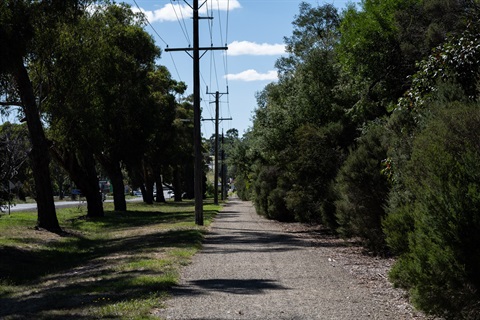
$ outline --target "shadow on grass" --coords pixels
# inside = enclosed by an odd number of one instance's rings
[[[34,238],[18,238],[18,244],[0,246],[0,287],[4,284],[4,289],[0,291],[0,319],[82,319],[82,314],[71,316],[76,312],[94,307],[98,308],[104,305],[108,308],[114,303],[151,297],[154,292],[163,292],[176,283],[176,269],[167,264],[164,268],[137,268],[115,269],[112,265],[121,266],[144,259],[160,259],[167,250],[200,249],[206,229],[194,227],[195,212],[186,210],[175,212],[144,211],[140,210],[121,212],[107,212],[105,217],[93,220],[73,219],[65,225],[67,231],[61,234],[62,238],[47,242]],[[123,231],[115,237],[95,236],[90,239],[82,234],[82,230],[89,230],[90,234]],[[214,210],[204,210],[204,219],[210,219],[218,212]],[[147,227],[147,232],[134,233],[140,227]],[[182,252],[179,250],[179,257],[170,259],[182,259]]]
[[[109,279],[102,279],[98,281],[89,281],[86,279],[82,282],[71,283],[64,286],[52,287],[37,291],[20,299],[16,298],[0,298],[0,318],[11,316],[14,319],[53,319],[49,313],[54,313],[58,315],[58,319],[68,319],[69,315],[72,319],[83,318],[79,315],[74,315],[79,309],[83,309],[91,311],[91,308],[100,308],[127,301],[147,299],[153,295],[151,293],[162,292],[175,285],[175,281],[169,277],[164,278],[160,276],[149,283],[140,285],[131,280],[133,275],[127,274],[122,274]],[[84,319],[100,318],[91,314]],[[104,318],[111,318],[112,316],[105,312]]]
[[[94,240],[78,237],[69,239],[69,241],[51,243],[48,248],[30,250],[13,246],[0,246],[0,278],[6,279],[16,285],[24,284],[37,278],[74,267],[100,257],[113,254],[121,254],[149,252],[168,247],[180,248],[189,247],[193,244],[196,248],[200,247],[203,239],[203,230],[177,230],[137,236],[128,236],[116,239]]]
[[[177,279],[167,267],[165,271],[145,270],[139,269],[116,272],[109,268],[110,261],[122,264],[128,263],[132,253],[141,256],[148,256],[165,248],[199,247],[203,238],[203,230],[173,230],[138,236],[133,236],[112,240],[91,240],[86,244],[83,239],[77,239],[76,247],[88,246],[90,250],[79,249],[80,253],[75,251],[64,252],[53,249],[49,250],[28,251],[10,247],[0,248],[0,254],[3,262],[5,256],[10,263],[9,269],[6,263],[0,262],[2,275],[8,274],[13,285],[24,284],[28,281],[43,275],[40,283],[29,282],[27,286],[35,288],[30,292],[19,295],[8,293],[0,294],[0,318],[11,316],[15,319],[27,319],[35,314],[35,319],[43,319],[38,313],[51,310],[58,310],[67,315],[71,314],[73,309],[92,307],[151,296],[152,292],[162,292],[174,285]],[[53,285],[42,285],[49,282]],[[56,273],[61,270],[65,272]]]

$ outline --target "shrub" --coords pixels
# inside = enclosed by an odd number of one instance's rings
[[[450,103],[434,113],[433,118],[414,141],[412,156],[406,167],[404,175],[405,187],[414,195],[413,202],[397,209],[387,220],[385,229],[390,243],[402,252],[390,275],[395,284],[410,289],[414,304],[427,312],[436,313],[452,319],[478,319],[480,315],[480,272],[480,194],[480,104],[470,105],[455,103]],[[406,243],[398,240],[399,234],[393,226],[402,227],[402,219],[408,238]]]
[[[239,198],[244,201],[250,200],[250,195],[249,180],[245,179],[244,175],[241,174],[236,176],[235,181],[235,189]]]
[[[338,232],[345,237],[358,236],[365,240],[365,245],[370,249],[378,253],[385,250],[385,239],[382,227],[382,220],[385,215],[385,206],[389,188],[389,183],[386,176],[382,172],[382,162],[386,157],[386,149],[384,141],[385,130],[381,123],[374,123],[367,127],[366,133],[358,140],[358,147],[351,152],[339,172],[336,182],[336,188],[339,198],[336,202],[336,215],[339,225]]]
[[[295,158],[288,164],[289,180],[294,183],[289,188],[286,199],[287,208],[293,212],[297,221],[306,222],[320,222],[334,231],[337,226],[334,214],[335,214],[332,187],[332,183],[338,171],[342,158],[342,151],[337,147],[337,140],[340,135],[342,128],[339,124],[331,124],[320,128],[312,125],[306,124],[297,129],[295,133],[296,143],[294,147]]]
[[[275,219],[281,221],[293,221],[293,216],[289,210],[287,210],[285,203],[285,184],[282,183],[284,174],[282,172],[277,166],[260,166],[258,170],[257,176],[253,183],[254,195],[254,203],[258,213],[270,219]]]

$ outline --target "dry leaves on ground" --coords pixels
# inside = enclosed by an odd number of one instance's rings
[[[332,235],[322,227],[317,225],[313,226],[297,223],[280,223],[285,232],[292,233],[297,236],[311,241],[313,247],[321,248],[325,251],[329,261],[333,266],[343,268],[355,278],[359,284],[371,292],[373,296],[388,302],[390,308],[394,309],[400,314],[409,319],[427,320],[440,319],[434,317],[428,316],[419,311],[415,310],[411,303],[409,302],[407,293],[403,290],[399,288],[394,288],[392,284],[388,279],[388,273],[395,261],[395,258],[387,258],[375,256],[368,253],[359,241],[342,239],[336,236]]]

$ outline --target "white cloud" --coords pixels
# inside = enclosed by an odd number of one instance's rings
[[[185,4],[179,5],[181,4],[166,4],[165,6],[159,9],[152,11],[147,11],[143,9],[140,10],[136,7],[132,7],[132,11],[137,12],[142,11],[140,12],[144,13],[148,21],[151,23],[155,22],[174,21],[183,17],[185,19],[190,18],[192,15],[191,9]]]
[[[242,7],[241,6],[238,0],[208,0],[206,4],[200,9],[206,12],[206,6],[208,5],[209,10],[219,10],[224,11],[237,9]]]
[[[139,10],[136,6],[132,7],[132,11],[137,12],[142,11],[150,23],[158,22],[171,21],[175,21],[178,19],[189,19],[193,16],[192,10],[185,2],[177,4],[166,4],[161,8],[156,10],[150,11],[144,10],[143,8]],[[200,13],[203,15],[207,13],[207,5],[208,7],[208,11],[217,11],[219,10],[224,11],[237,9],[242,7],[241,6],[238,0],[208,0],[200,9]]]
[[[278,79],[278,75],[276,70],[271,70],[266,73],[260,73],[253,69],[250,69],[237,74],[227,74],[225,77],[229,80],[234,80],[250,82],[251,81],[274,81]]]
[[[268,44],[266,43],[258,44],[254,42],[244,41],[234,41],[228,45],[228,55],[232,56],[245,55],[258,55],[256,56],[265,55],[280,55],[285,53],[285,45],[281,44]]]

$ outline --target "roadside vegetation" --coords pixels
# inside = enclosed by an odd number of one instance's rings
[[[341,237],[359,239],[371,254],[397,257],[390,274],[393,284],[407,289],[415,306],[429,313],[450,319],[480,319],[480,236],[479,170],[480,86],[480,7],[478,1],[402,0],[375,1],[365,0],[339,13],[332,5],[315,6],[302,2],[293,24],[293,34],[285,38],[288,55],[277,60],[278,82],[269,84],[257,96],[257,107],[250,131],[233,143],[229,151],[229,165],[235,176],[235,186],[241,198],[253,200],[258,212],[271,219],[322,224]]]
[[[224,145],[229,175],[240,198],[252,200],[258,212],[271,219],[323,225],[338,236],[359,239],[371,254],[397,257],[389,277],[394,284],[408,290],[415,306],[429,313],[451,319],[480,319],[480,181],[479,177],[480,149],[480,3],[476,0],[363,0],[340,12],[331,4],[315,6],[302,1],[293,23],[293,34],[285,36],[286,54],[276,61],[279,79],[258,92],[252,128],[240,138],[234,129],[226,133]],[[93,308],[86,318],[104,313],[115,317],[116,308],[142,310],[134,304],[159,299],[163,288],[175,282],[175,272],[169,270],[191,252],[171,243],[188,238],[194,251],[202,230],[193,228],[186,216],[173,222],[162,206],[165,199],[159,187],[168,184],[180,209],[183,198],[193,199],[192,122],[192,98],[183,96],[186,84],[173,79],[168,69],[158,63],[161,52],[145,29],[146,18],[126,5],[104,0],[58,0],[52,1],[0,0],[0,113],[19,111],[21,124],[4,123],[0,128],[0,207],[13,199],[35,198],[38,205],[38,215],[20,214],[0,217],[1,276],[1,297],[12,310],[28,313],[29,309],[14,303],[30,293],[44,314],[48,305],[60,304],[58,312],[83,302]],[[55,211],[54,194],[62,197],[73,189],[79,189],[88,202],[84,213]],[[143,213],[142,204],[127,205],[125,186],[140,190],[144,200],[157,214]],[[42,285],[66,279],[77,279],[82,285],[55,290],[51,300]],[[104,208],[99,190],[99,177],[111,184],[114,206]],[[145,255],[148,245],[158,246],[158,262]],[[204,142],[205,154],[212,153],[215,136]],[[134,277],[108,279],[111,270]],[[122,261],[129,253],[140,253],[131,261]],[[33,226],[53,233],[32,231]],[[213,188],[204,186],[204,192],[213,193]],[[162,228],[156,219],[171,227]]]
[[[190,263],[191,256],[200,248],[205,231],[220,207],[207,203],[204,208],[205,227],[197,227],[195,223],[193,202],[187,201],[180,203],[174,203],[147,205],[141,202],[131,203],[127,212],[113,211],[113,204],[105,204],[105,217],[87,220],[85,206],[58,210],[58,218],[64,232],[58,234],[34,230],[36,216],[34,212],[18,212],[0,217],[0,319],[92,319],[104,318],[127,319],[148,319],[156,308],[160,308],[167,297],[166,291],[177,283],[181,267]]]

